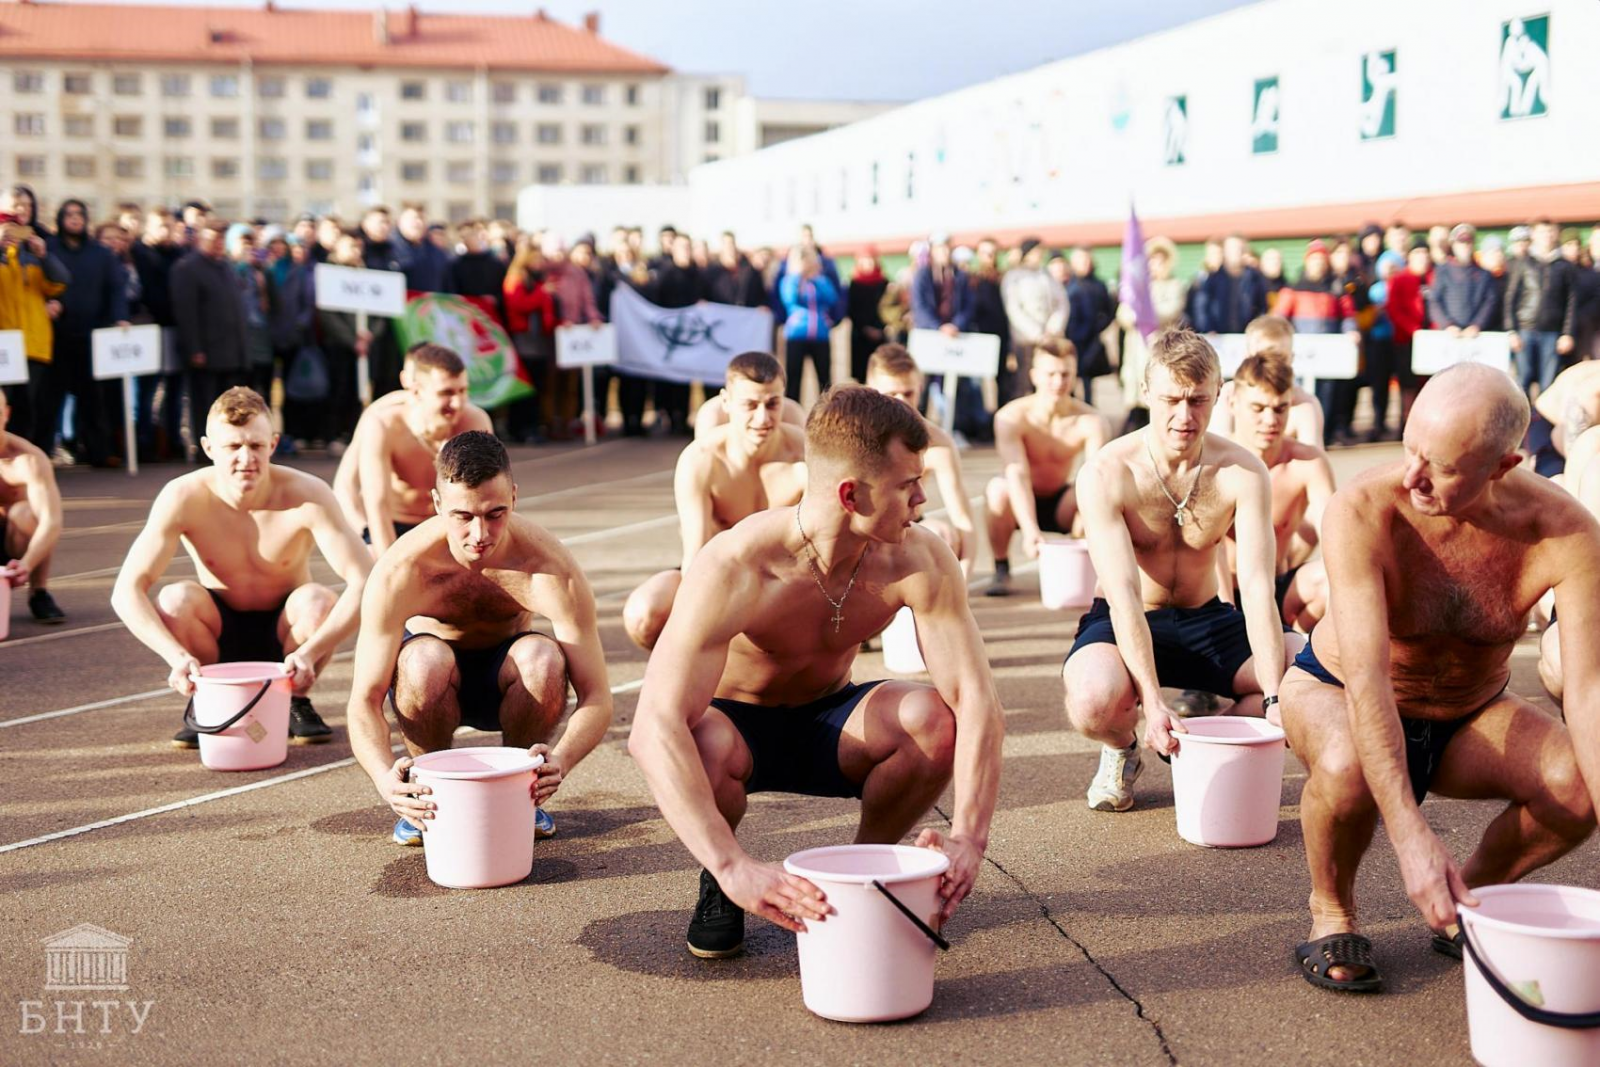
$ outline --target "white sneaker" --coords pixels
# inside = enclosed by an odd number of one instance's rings
[[[1089,808],[1094,811],[1125,812],[1133,806],[1134,800],[1132,788],[1142,769],[1142,758],[1137,742],[1125,750],[1103,745],[1098,772],[1086,793]]]
[[[57,446],[54,450],[52,456],[52,465],[59,467],[70,467],[76,465],[76,460],[72,452],[67,449],[63,446]]]

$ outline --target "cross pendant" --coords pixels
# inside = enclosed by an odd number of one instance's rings
[[[842,607],[836,607],[831,619],[834,625],[835,633],[840,632],[843,617],[842,612]]]
[[[1186,523],[1186,509],[1180,505],[1175,511],[1174,516],[1175,522],[1178,527],[1183,527]]]

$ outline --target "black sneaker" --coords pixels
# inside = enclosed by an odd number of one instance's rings
[[[63,623],[66,618],[64,611],[59,607],[49,592],[44,589],[37,589],[30,594],[28,602],[30,610],[35,620],[43,624],[54,625]]]
[[[985,597],[1006,597],[1011,595],[1010,576],[1009,570],[997,570],[984,591]]]
[[[722,959],[737,955],[742,951],[744,938],[744,912],[727,898],[709,871],[701,869],[699,899],[687,931],[687,947],[692,954],[702,959]]]
[[[328,742],[332,736],[332,730],[321,718],[313,707],[307,696],[290,696],[290,711],[289,738],[293,744],[319,744]]]
[[[198,733],[186,725],[173,736],[171,743],[173,747],[181,749],[198,749]]]

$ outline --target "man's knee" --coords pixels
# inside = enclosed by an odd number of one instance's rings
[[[164,586],[156,595],[156,608],[165,621],[169,622],[201,616],[215,609],[210,594],[195,581],[180,581]]]
[[[542,637],[523,637],[513,644],[507,655],[507,662],[514,672],[515,682],[523,687],[541,707],[555,706],[558,711],[564,706],[567,688],[567,678],[565,658],[553,641]]]
[[[1096,736],[1125,727],[1134,704],[1131,681],[1106,668],[1097,669],[1086,661],[1070,663],[1064,673],[1066,713],[1073,727],[1085,735]]]
[[[1357,816],[1373,809],[1375,802],[1365,778],[1356,748],[1344,738],[1325,743],[1310,761],[1308,789],[1314,789],[1332,809],[1331,814],[1335,820]]]
[[[672,608],[678,583],[665,581],[658,575],[634,590],[625,603],[623,611],[624,629],[636,644],[647,651],[653,649],[666,625]]]
[[[1595,828],[1596,814],[1589,790],[1570,744],[1562,745],[1558,753],[1546,756],[1541,769],[1541,791],[1530,803],[1530,809],[1539,821],[1569,839],[1582,840]]]
[[[315,628],[330,614],[337,600],[337,596],[329,587],[313,582],[301,586],[292,592],[284,607],[284,619],[292,629]]]
[[[719,780],[732,778],[742,780],[748,777],[750,768],[747,749],[736,727],[725,716],[707,712],[693,727],[691,732],[702,764],[715,788]]]
[[[956,723],[954,714],[935,689],[919,687],[906,695],[899,705],[897,714],[900,725],[914,750],[924,760],[936,769],[947,771],[953,766],[956,738]]]
[[[4,517],[6,528],[6,536],[8,543],[19,540],[24,547],[27,541],[37,530],[37,517],[26,501],[19,501],[0,511],[0,517]]]
[[[1007,487],[1002,478],[991,478],[985,488],[985,504],[990,514],[997,517],[1009,515],[1009,497]]]
[[[449,645],[441,639],[430,635],[422,635],[407,641],[398,655],[396,671],[397,693],[403,696],[416,694],[427,701],[436,698],[452,685],[457,684],[455,656]]]

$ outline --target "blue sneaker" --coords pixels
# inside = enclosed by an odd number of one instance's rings
[[[421,830],[404,818],[400,818],[395,825],[393,832],[392,839],[395,843],[404,846],[421,846],[423,842],[423,835]]]
[[[536,807],[535,820],[535,840],[547,839],[556,835],[556,826],[553,819],[544,809]]]

